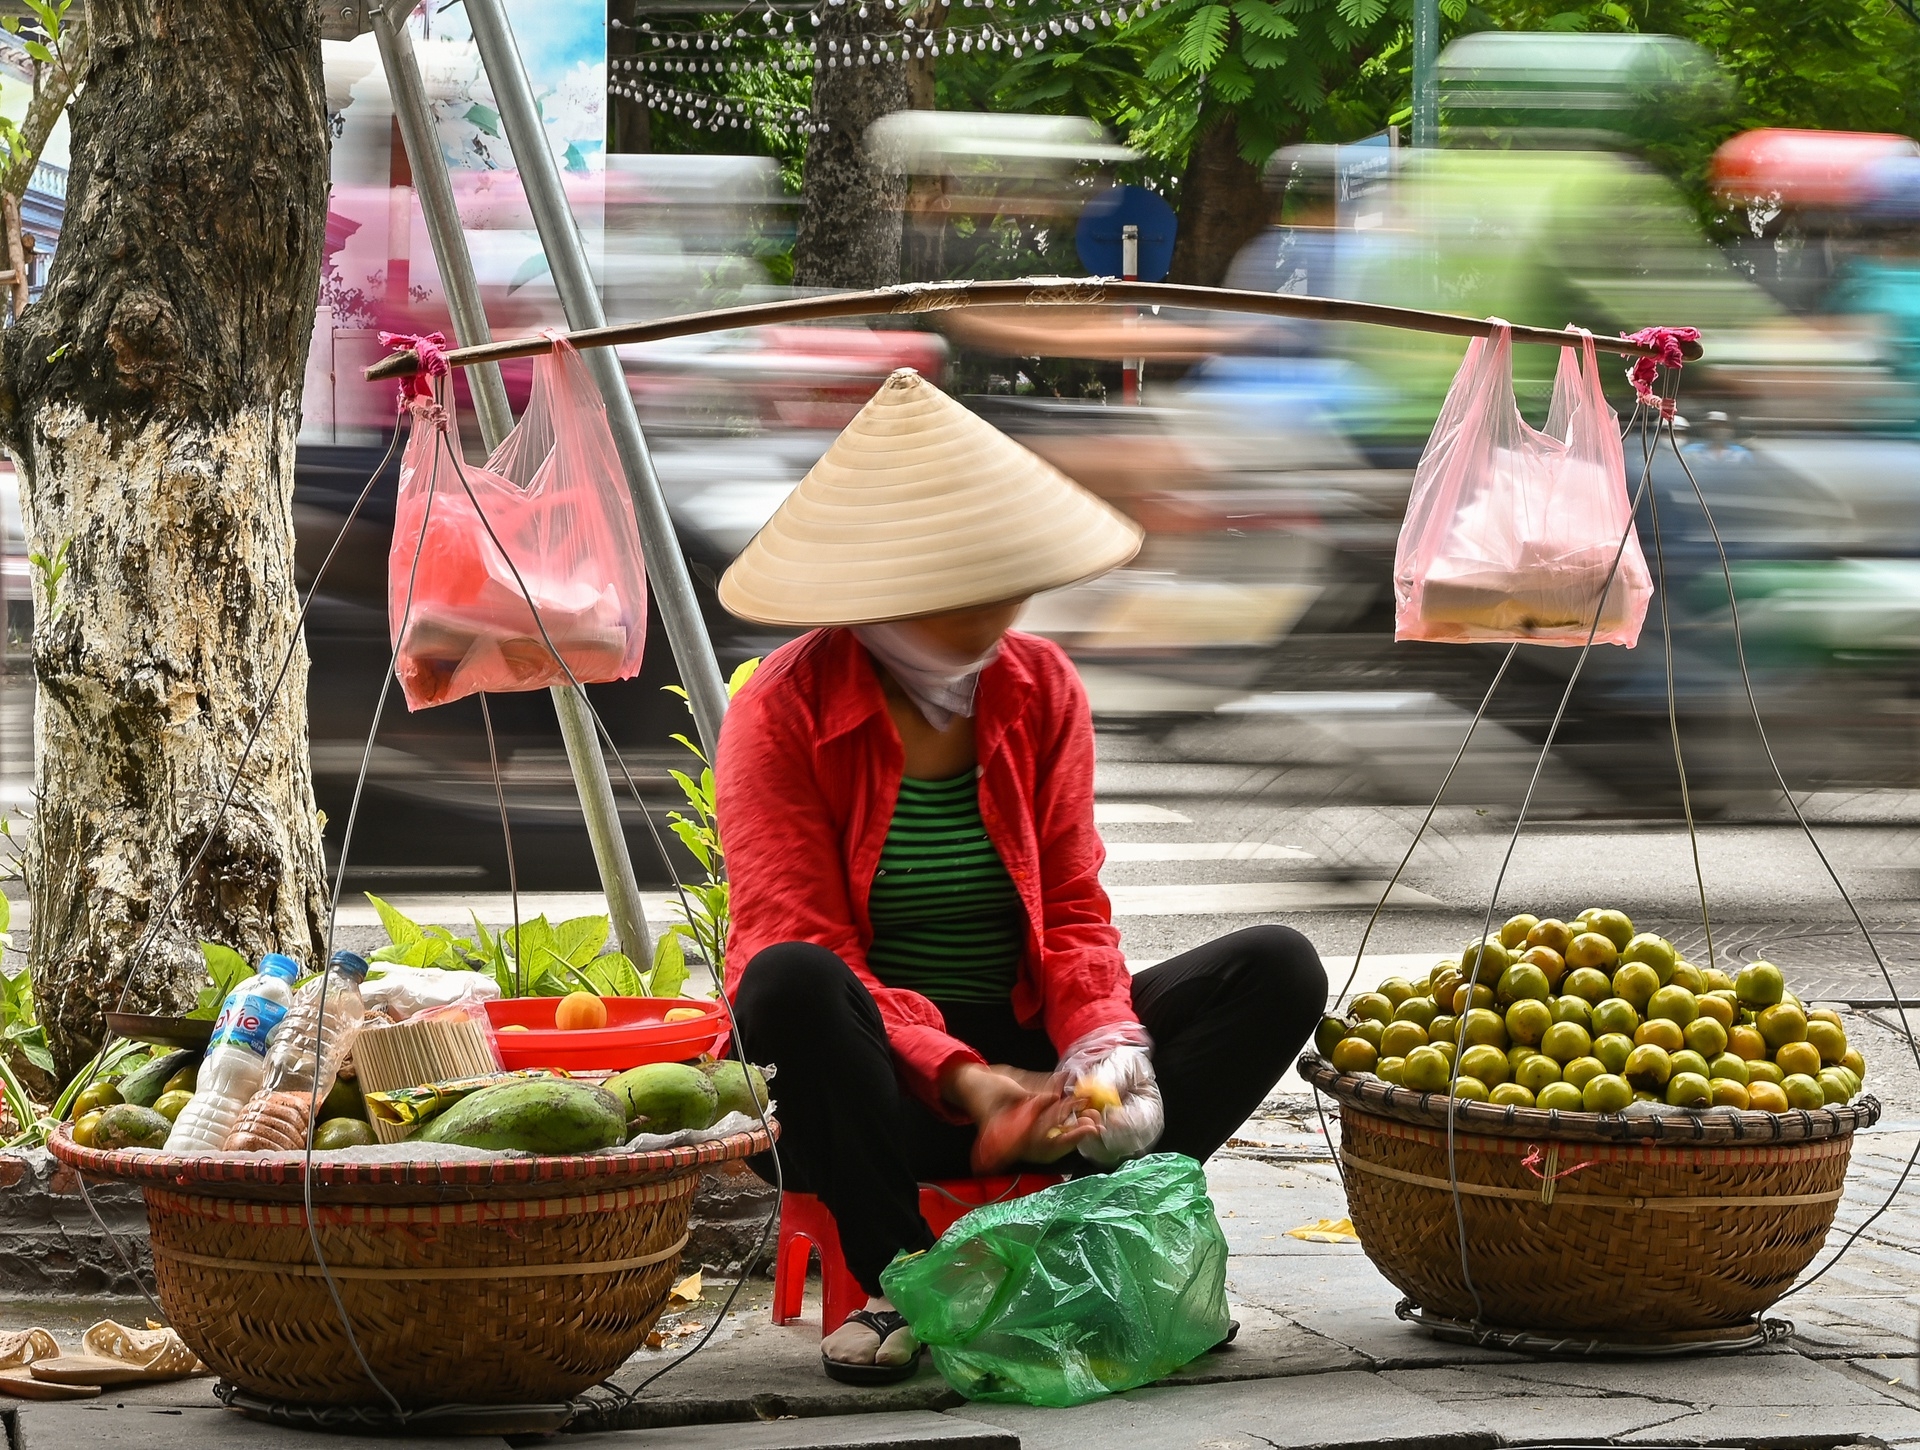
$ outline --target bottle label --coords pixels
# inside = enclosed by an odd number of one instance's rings
[[[217,1019],[209,1045],[209,1051],[225,1045],[243,1046],[258,1056],[265,1057],[268,1036],[287,1014],[288,1007],[251,993],[243,994],[236,991],[228,996]]]

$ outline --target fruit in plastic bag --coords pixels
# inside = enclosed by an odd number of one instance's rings
[[[433,409],[416,402],[416,419],[403,460],[389,568],[389,624],[398,651],[396,667],[410,710],[440,704],[482,691],[524,691],[568,683],[568,670],[581,684],[630,678],[640,670],[646,630],[646,586],[632,507],[599,394],[576,350],[556,336],[554,350],[536,362],[533,394],[525,415],[481,468],[454,461],[458,429],[439,430]]]
[[[1593,343],[1562,351],[1546,432],[1529,428],[1518,412],[1513,392],[1510,330],[1500,322],[1491,337],[1471,342],[1417,469],[1395,560],[1396,639],[1441,642],[1521,642],[1573,646],[1594,642],[1634,646],[1652,591],[1651,578],[1633,530],[1616,416],[1606,402]]]
[[[1021,1198],[987,1205],[964,1216],[926,1252],[898,1259],[882,1273],[882,1285],[950,1385],[970,1399],[1067,1407],[1155,1381],[1221,1343],[1230,1326],[1225,1291],[1227,1247],[1197,1161],[1163,1152],[1133,1160],[1112,1173],[1078,1178]]]

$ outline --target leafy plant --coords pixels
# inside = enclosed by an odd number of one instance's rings
[[[195,1007],[186,1015],[190,1018],[210,1020],[216,1018],[227,995],[242,982],[254,974],[254,968],[243,955],[229,947],[202,940],[200,946],[211,982],[200,990]]]
[[[687,946],[691,943],[712,974],[716,994],[723,983],[725,946],[730,923],[730,887],[724,875],[724,855],[719,837],[715,807],[715,776],[710,762],[698,744],[682,732],[671,737],[702,763],[698,780],[680,770],[669,771],[694,814],[689,816],[677,811],[669,812],[668,824],[702,869],[704,880],[679,883],[683,920],[668,926],[654,947],[653,974],[657,982],[666,974],[682,985],[688,977]],[[762,662],[757,657],[738,665],[727,683],[730,698],[748,683]],[[686,700],[686,691],[676,685],[664,688]],[[656,986],[656,996],[668,994]]]
[[[69,567],[68,553],[72,542],[71,538],[61,541],[51,557],[39,551],[30,552],[29,561],[40,577],[47,602],[48,619],[53,620],[59,617],[65,605],[59,594],[61,582]]]
[[[474,917],[472,936],[459,936],[444,927],[415,923],[389,903],[367,893],[389,937],[389,945],[376,950],[369,959],[376,967],[383,963],[447,970],[471,970],[491,974],[505,998],[559,996],[579,989],[605,996],[677,995],[681,979],[670,972],[642,972],[625,953],[604,950],[612,929],[606,915],[590,915],[551,924],[543,914],[496,934]]]

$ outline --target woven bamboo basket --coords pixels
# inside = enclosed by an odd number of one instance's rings
[[[1880,1104],[1868,1097],[1849,1107],[1782,1114],[1722,1111],[1642,1117],[1549,1111],[1464,1102],[1337,1071],[1311,1051],[1301,1059],[1301,1074],[1339,1102],[1341,1117],[1340,1163],[1355,1231],[1380,1272],[1429,1315],[1504,1328],[1645,1342],[1714,1337],[1752,1325],[1819,1253],[1840,1202],[1854,1131],[1877,1120]],[[1453,1169],[1449,1174],[1447,1119],[1453,1117]],[[1461,1223],[1473,1287],[1462,1271]],[[1452,1187],[1456,1174],[1460,1192],[1458,1221]]]
[[[383,1385],[409,1410],[452,1404],[522,1404],[563,1400],[606,1378],[639,1348],[666,1301],[687,1236],[690,1203],[703,1167],[766,1150],[768,1135],[758,1130],[695,1147],[574,1157],[383,1163],[315,1163],[313,1226],[359,1347]],[[159,1301],[189,1347],[233,1385],[269,1399],[319,1405],[387,1405],[356,1356],[313,1250],[298,1159],[191,1158],[160,1153],[105,1153],[75,1146],[63,1126],[48,1145],[57,1157],[82,1171],[140,1181],[145,1194]]]

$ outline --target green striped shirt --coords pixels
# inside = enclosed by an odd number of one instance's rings
[[[1013,992],[1026,940],[1028,922],[1017,891],[983,824],[974,771],[943,781],[904,779],[869,896],[869,911],[874,933],[867,959],[872,972],[884,985],[916,991],[938,1002],[1004,1002]]]

